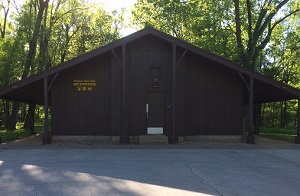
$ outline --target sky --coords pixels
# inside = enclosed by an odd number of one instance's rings
[[[111,10],[116,9],[127,8],[127,9],[134,5],[134,3],[137,1],[135,0],[94,0],[94,2],[99,2],[103,3],[106,9]]]

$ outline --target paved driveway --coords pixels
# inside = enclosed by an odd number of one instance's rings
[[[294,148],[257,148],[252,146],[240,149],[238,146],[225,149],[215,148],[210,149],[206,148],[174,149],[153,148],[141,149],[119,148],[115,149],[105,148],[65,148],[41,146],[35,148],[19,149],[0,149],[0,195],[96,195],[218,195],[300,195],[300,149],[296,144]]]

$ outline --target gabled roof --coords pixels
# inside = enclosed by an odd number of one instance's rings
[[[0,98],[5,99],[32,103],[43,104],[43,78],[47,77],[51,80],[55,74],[79,64],[104,53],[143,37],[147,35],[152,35],[184,49],[195,54],[226,67],[240,74],[245,80],[246,83],[251,75],[254,79],[254,102],[269,102],[285,100],[296,99],[300,97],[300,90],[284,84],[261,74],[241,66],[238,64],[224,58],[216,55],[176,38],[150,27],[144,29],[118,40],[85,54],[45,71],[39,73],[30,77],[19,81],[0,89]],[[34,89],[35,94],[32,94],[32,89]]]

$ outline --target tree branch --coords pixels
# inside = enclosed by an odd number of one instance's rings
[[[269,41],[270,41],[271,35],[275,27],[287,18],[300,11],[300,9],[297,9],[288,14],[283,17],[277,21],[271,26],[271,24],[269,24],[269,29],[267,34],[265,38],[258,47],[259,50],[263,50]]]
[[[277,13],[289,0],[285,0],[283,1],[277,5],[276,10],[276,11],[270,13],[265,19],[263,23],[259,29],[258,32],[259,35],[263,34],[263,33],[268,26],[268,25],[271,21],[272,19]]]
[[[68,10],[68,11],[62,14],[56,18],[55,17],[54,24],[59,20],[59,19],[68,14],[72,12],[78,10],[82,10],[87,9],[89,8],[76,8],[74,9]]]
[[[288,14],[283,17],[277,21],[273,24],[271,29],[273,30],[277,25],[289,17],[298,12],[300,12],[300,9],[297,9]]]

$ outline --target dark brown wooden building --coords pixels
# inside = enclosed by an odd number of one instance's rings
[[[46,113],[44,143],[48,142],[51,135],[78,135],[121,136],[121,141],[126,142],[129,136],[137,136],[151,134],[163,134],[169,137],[170,143],[176,143],[178,136],[195,135],[242,135],[243,129],[243,105],[249,105],[250,117],[249,121],[253,123],[253,103],[260,103],[294,99],[299,99],[300,91],[238,65],[152,28],[147,28],[86,54],[48,70],[13,84],[0,90],[0,98],[44,105]],[[48,105],[51,106],[52,117],[50,135],[48,129]],[[251,142],[253,126],[250,122],[249,142]]]

